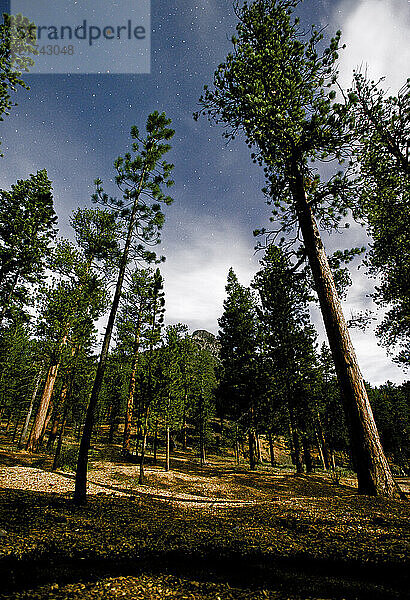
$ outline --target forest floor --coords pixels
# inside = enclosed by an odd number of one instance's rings
[[[276,468],[265,465],[253,472],[219,456],[210,456],[203,468],[191,452],[174,452],[171,459],[171,472],[165,473],[161,454],[157,465],[147,464],[145,486],[138,486],[138,466],[122,459],[119,446],[94,446],[89,474],[88,503],[83,507],[75,507],[71,501],[75,475],[69,471],[50,472],[51,457],[46,454],[34,455],[13,449],[4,436],[0,436],[0,599],[38,600],[128,599],[261,600],[313,600],[406,598],[410,588],[408,578],[408,553],[410,534],[410,504],[408,500],[390,501],[357,495],[354,477],[342,477],[337,484],[328,474],[318,470],[310,475],[296,475],[278,447],[280,465]],[[410,490],[409,477],[398,480],[402,490],[408,494]]]

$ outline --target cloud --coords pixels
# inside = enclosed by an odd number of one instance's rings
[[[389,89],[392,94],[396,94],[403,85],[409,74],[408,69],[410,62],[410,46],[408,42],[410,31],[410,6],[407,0],[341,0],[332,16],[333,28],[341,28],[343,41],[346,45],[346,49],[341,52],[340,73],[339,83],[345,88],[351,87],[353,69],[359,69],[363,72],[367,69],[368,76],[376,81],[381,77],[386,77],[384,87]]]
[[[363,270],[358,271],[357,268],[351,267],[350,272],[352,283],[346,298],[342,303],[343,312],[347,321],[362,311],[371,310],[376,319],[363,331],[356,328],[350,328],[349,331],[361,371],[365,379],[373,385],[380,385],[389,380],[394,383],[401,384],[406,378],[406,374],[401,367],[392,362],[392,357],[388,354],[386,349],[378,344],[378,339],[375,334],[375,329],[382,319],[384,313],[374,303],[369,295],[373,290],[374,281],[364,277]],[[324,340],[328,344],[321,314],[317,306],[312,306],[311,311],[312,320],[318,332],[320,345]]]
[[[202,216],[190,222],[186,219],[179,224],[181,230],[178,243],[164,238],[164,250],[168,260],[161,269],[165,279],[166,319],[168,323],[182,322],[188,325],[191,330],[204,329],[216,333],[218,329],[217,320],[222,314],[228,270],[232,266],[241,284],[248,285],[257,269],[259,257],[253,255],[254,241],[251,234],[242,233],[239,227],[231,221],[224,221]]]

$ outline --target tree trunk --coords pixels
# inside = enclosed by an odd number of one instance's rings
[[[138,359],[134,358],[133,364],[129,387],[127,398],[127,403],[125,415],[124,431],[123,438],[123,443],[122,452],[123,456],[128,457],[131,455],[131,446],[130,448],[131,435],[132,419],[134,403],[134,397],[136,382],[136,375],[137,363]]]
[[[61,413],[64,409],[66,403],[69,385],[71,389],[71,374],[69,374],[63,384],[60,395],[60,399],[59,404],[56,408],[52,425],[47,444],[47,449],[51,449],[57,436]]]
[[[331,467],[333,471],[335,470],[337,465],[336,464],[334,452],[333,452],[331,448],[329,451],[330,457]]]
[[[145,478],[144,468],[145,460],[145,456],[147,437],[147,431],[144,431],[142,438],[140,462],[139,478],[138,483],[143,486]]]
[[[46,433],[46,430],[52,417],[53,411],[53,405],[51,401],[47,413],[46,418],[44,422],[40,437],[38,441],[38,448],[42,447],[44,442],[44,438]]]
[[[20,407],[17,414],[16,422],[15,427],[13,433],[12,439],[11,441],[13,445],[16,437],[18,428],[20,422],[20,418],[22,413],[22,408]]]
[[[142,444],[140,461],[140,465],[139,478],[138,483],[142,485],[144,481],[145,476],[144,471],[145,456],[146,446],[148,431],[148,424],[149,408],[147,408],[144,420],[144,425],[142,439]]]
[[[43,372],[41,368],[37,375],[34,388],[26,418],[20,438],[18,446],[19,449],[23,448],[27,443],[28,434],[29,426],[38,390],[41,380]]]
[[[8,433],[12,420],[13,414],[14,416],[14,411],[10,409],[9,412],[8,418],[6,426],[5,432]]]
[[[139,198],[144,181],[146,172],[146,168],[144,166],[139,183],[134,195],[134,202],[127,233],[127,237],[121,259],[115,292],[107,324],[100,356],[95,378],[89,402],[82,436],[80,444],[76,474],[74,497],[73,500],[76,505],[80,505],[86,503],[87,489],[87,479],[88,457],[94,422],[94,415],[105,371],[111,339],[117,311],[119,305],[124,278],[135,225]]]
[[[324,470],[328,470],[331,466],[330,462],[330,458],[329,451],[324,435],[323,429],[320,418],[319,413],[316,418],[315,426],[315,430],[318,443],[319,452],[321,456],[321,459],[323,464]]]
[[[108,437],[108,444],[113,444],[114,442],[114,438],[118,425],[117,416],[118,418],[117,411],[113,408],[110,415],[110,423]]]
[[[18,280],[20,276],[20,270],[15,274],[11,289],[10,290],[7,297],[4,302],[3,306],[0,310],[0,325],[5,315],[10,302],[13,296]]]
[[[46,446],[47,450],[50,450],[53,446],[58,433],[59,428],[60,416],[59,410],[57,409],[54,417],[49,435]]]
[[[236,463],[238,466],[240,463],[240,450],[238,437],[238,426],[236,423],[235,430],[235,437],[234,448]]]
[[[296,472],[299,474],[303,473],[303,463],[301,455],[301,451],[299,438],[299,434],[294,424],[294,420],[292,415],[289,422],[289,428],[291,439],[291,444],[293,452],[293,462],[296,468]],[[292,411],[289,410],[291,416]]]
[[[59,369],[61,360],[61,351],[67,340],[67,333],[63,338],[57,353],[57,358],[50,364],[47,375],[45,385],[36,416],[27,447],[30,452],[37,452],[41,435],[44,429],[44,425],[53,392]]]
[[[156,418],[155,425],[154,437],[153,446],[153,464],[156,465],[157,463],[157,457],[158,437],[158,418]]]
[[[79,421],[78,422],[78,429],[76,429],[76,441],[79,442],[80,442],[81,435],[81,431],[82,419],[83,415],[81,415],[81,417]]]
[[[326,463],[323,450],[318,434],[317,430],[315,428],[315,435],[317,444],[317,448],[319,453],[323,468],[324,472],[328,470],[328,466],[327,468]]]
[[[187,450],[187,428],[186,411],[187,399],[187,395],[186,393],[184,398],[183,419],[182,430],[183,436],[183,450]]]
[[[53,391],[59,368],[59,361],[55,364],[51,364],[48,370],[45,385],[43,392],[29,439],[27,447],[27,450],[31,452],[37,452],[41,435],[47,415]]]
[[[254,431],[250,428],[248,434],[249,456],[249,466],[250,470],[254,470],[256,466],[255,453],[255,448]]]
[[[204,435],[204,429],[202,424],[201,430],[200,449],[200,466],[203,467],[206,462],[206,453]]]
[[[200,432],[199,448],[200,462],[200,466],[203,467],[205,460],[204,435],[204,427],[202,415],[201,413]]]
[[[139,314],[138,318],[134,349],[134,356],[128,391],[127,402],[125,417],[123,444],[122,452],[125,457],[129,457],[131,454],[131,446],[130,448],[131,434],[132,420],[134,405],[134,398],[136,386],[136,375],[138,366],[139,350],[140,328],[141,315]]]
[[[165,451],[166,449],[165,460],[165,471],[169,472],[170,468],[170,429],[168,421],[167,420],[166,427],[166,442],[165,447],[166,445]]]
[[[240,449],[238,440],[236,438],[234,447],[235,461],[238,466],[240,463]]]
[[[52,469],[52,471],[56,471],[60,465],[60,460],[62,447],[64,436],[67,419],[68,410],[66,406],[64,409],[64,413],[59,433],[58,438]]]
[[[256,451],[257,461],[260,465],[263,461],[262,460],[261,446],[259,434],[256,431],[255,433],[255,441]]]
[[[389,497],[400,497],[400,491],[392,476],[390,468],[382,448],[362,376],[341,307],[325,251],[318,228],[305,194],[303,177],[299,166],[295,163],[293,167],[292,192],[295,203],[298,219],[314,280],[328,339],[344,401],[344,406],[350,433],[351,446],[357,466],[358,489],[359,493]]]
[[[271,466],[275,468],[276,464],[274,452],[274,447],[273,436],[271,431],[269,431],[268,434],[269,446],[270,454],[270,458]]]
[[[305,435],[303,435],[302,438],[303,453],[305,465],[306,467],[306,473],[311,473],[313,469],[312,457],[310,447],[310,443],[308,437]]]

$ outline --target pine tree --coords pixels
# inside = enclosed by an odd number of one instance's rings
[[[32,297],[30,286],[41,281],[45,266],[46,258],[50,250],[50,245],[55,235],[54,225],[57,219],[54,211],[51,190],[51,183],[48,178],[45,170],[38,172],[27,180],[20,180],[11,187],[11,192],[0,190],[0,323],[6,315],[11,316],[15,310],[22,309],[25,305],[29,304]]]
[[[249,146],[255,149],[251,156],[264,167],[268,185],[265,191],[270,201],[275,203],[274,219],[280,222],[279,230],[290,233],[297,226],[303,240],[303,253],[308,259],[340,385],[342,390],[357,471],[359,493],[397,498],[399,492],[382,449],[364,383],[347,327],[317,223],[331,229],[337,227],[347,211],[344,195],[345,183],[343,172],[338,172],[326,182],[311,167],[310,162],[342,160],[351,152],[351,134],[342,106],[335,101],[336,91],[332,88],[337,81],[336,63],[340,46],[340,32],[336,33],[328,48],[321,49],[322,34],[314,27],[308,35],[293,14],[300,0],[256,0],[250,4],[235,5],[239,23],[233,41],[234,49],[216,71],[213,90],[206,89],[201,101],[202,111],[212,120],[226,126],[225,137],[232,138],[238,132],[244,132]]]
[[[396,97],[388,97],[378,84],[369,81],[359,73],[355,73],[353,89],[349,95],[346,109],[352,121],[356,137],[351,193],[356,203],[355,214],[364,221],[372,238],[371,248],[366,261],[371,275],[378,275],[379,279],[374,296],[377,303],[389,309],[377,331],[383,343],[390,349],[394,346],[401,347],[398,357],[399,363],[410,364],[410,165],[409,161],[410,135],[410,80],[405,84]]]
[[[97,190],[94,199],[112,208],[122,220],[125,237],[125,242],[120,255],[116,287],[111,307],[96,374],[88,408],[79,451],[74,498],[76,505],[86,502],[86,490],[88,455],[93,427],[94,414],[103,379],[110,343],[123,286],[127,265],[131,259],[138,257],[145,260],[155,260],[155,254],[143,247],[143,243],[150,245],[159,242],[159,231],[165,222],[160,203],[169,205],[173,200],[162,192],[161,185],[169,186],[173,183],[170,177],[173,165],[161,159],[171,148],[166,142],[171,139],[175,131],[169,128],[170,120],[156,111],[148,116],[146,127],[147,135],[146,139],[140,139],[137,127],[131,129],[133,158],[131,153],[126,153],[125,157],[119,157],[114,164],[117,173],[116,182],[123,195],[123,199],[117,200],[108,196],[103,190],[101,180],[96,181]]]
[[[262,324],[263,338],[263,353],[265,360],[271,367],[276,396],[284,398],[289,420],[289,428],[291,435],[297,472],[302,472],[302,445],[304,441],[306,447],[309,434],[308,427],[311,416],[308,391],[315,373],[315,333],[310,323],[308,305],[311,298],[305,273],[295,271],[283,251],[278,247],[270,244],[261,263],[262,269],[256,274],[252,285],[260,294],[261,306],[258,312]],[[308,455],[307,448],[304,454]]]
[[[256,302],[250,290],[239,283],[234,271],[230,269],[228,275],[226,290],[227,297],[224,302],[224,312],[218,321],[220,329],[218,336],[220,344],[220,358],[222,366],[220,389],[225,399],[226,408],[248,433],[249,447],[249,458],[250,468],[254,469],[256,464],[255,449],[255,431],[256,401],[255,378],[257,370],[258,350],[258,331],[256,313]]]
[[[128,289],[124,294],[117,324],[117,332],[118,342],[123,352],[131,363],[125,419],[123,442],[123,455],[129,457],[131,453],[130,446],[132,420],[134,405],[134,398],[136,391],[137,372],[140,355],[140,351],[152,349],[156,344],[160,336],[159,329],[163,324],[162,287],[162,280],[158,270],[154,273],[151,269],[136,269],[129,277]]]

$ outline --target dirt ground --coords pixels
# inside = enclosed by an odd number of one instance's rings
[[[148,459],[145,486],[138,485],[138,465],[122,460],[118,446],[94,446],[88,485],[89,501],[85,507],[74,507],[71,501],[75,473],[68,471],[49,472],[51,457],[15,451],[3,437],[0,441],[0,598],[9,599],[165,598],[198,599],[323,599],[405,598],[410,586],[407,578],[410,513],[408,501],[386,501],[357,495],[354,477],[345,476],[336,485],[328,474],[318,471],[310,475],[295,475],[284,456],[276,469],[264,464],[255,472],[218,456],[211,456],[202,468],[192,452],[176,452],[172,455],[170,472],[165,473],[161,454],[156,466]],[[400,479],[402,491],[409,492],[409,480]]]

